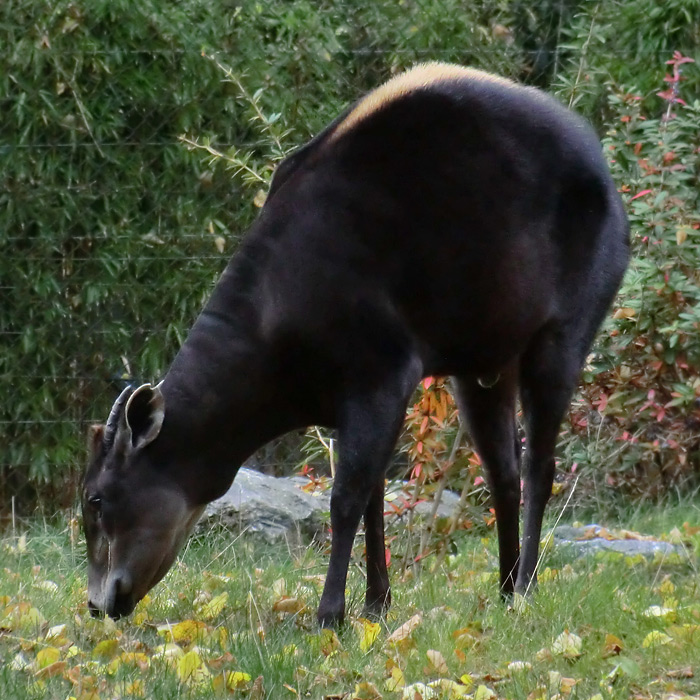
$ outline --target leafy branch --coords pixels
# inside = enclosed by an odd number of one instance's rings
[[[245,184],[269,184],[275,164],[282,160],[291,150],[282,144],[292,131],[281,126],[281,113],[277,112],[267,115],[263,109],[261,102],[263,87],[251,93],[245,85],[241,77],[228,66],[221,62],[218,57],[202,51],[202,56],[212,61],[217,68],[225,74],[224,81],[236,86],[239,98],[252,112],[250,122],[257,130],[261,138],[259,145],[266,153],[262,163],[253,151],[243,151],[234,146],[224,152],[214,148],[208,138],[197,139],[183,134],[178,139],[191,150],[198,149],[206,151],[211,157],[211,163],[221,159],[232,169],[234,178],[242,173]],[[256,205],[260,205],[264,199],[256,197]]]

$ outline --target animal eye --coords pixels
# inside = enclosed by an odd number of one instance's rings
[[[88,506],[95,512],[98,514],[101,512],[102,504],[102,498],[98,495],[93,495],[88,498],[87,501]]]

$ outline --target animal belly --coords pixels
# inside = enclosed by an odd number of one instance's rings
[[[443,375],[471,374],[482,376],[495,374],[523,353],[535,332],[549,320],[548,305],[539,300],[532,300],[528,303],[499,308],[493,305],[468,309],[461,313],[448,315],[439,311],[422,319],[414,327],[419,339],[420,352],[426,375]]]

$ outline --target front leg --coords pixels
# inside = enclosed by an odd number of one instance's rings
[[[382,516],[384,474],[404,419],[407,402],[420,376],[419,368],[415,367],[401,375],[370,396],[348,401],[344,407],[338,433],[339,461],[331,496],[331,515],[332,537],[329,567],[318,611],[318,622],[323,627],[339,626],[344,620],[346,578],[354,540],[362,516],[366,513],[366,525],[368,529],[368,575],[366,601],[370,611],[383,608],[389,601],[388,579],[385,562],[378,560],[384,557],[383,525],[377,518]]]
[[[355,536],[368,496],[360,483],[352,483],[339,478],[341,473],[339,465],[331,495],[331,521],[332,535],[330,559],[323,592],[317,615],[319,626],[326,628],[340,626],[344,620],[345,608],[345,590],[348,568]]]

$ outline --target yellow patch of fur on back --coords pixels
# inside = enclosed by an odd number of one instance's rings
[[[518,84],[505,78],[476,69],[468,68],[453,64],[432,62],[418,65],[411,69],[394,77],[368,94],[348,115],[336,128],[330,138],[334,139],[351,129],[358,123],[390,102],[406,95],[414,91],[443,81],[458,80],[483,81],[493,82],[508,86],[514,87]]]

